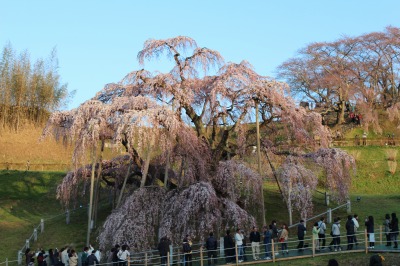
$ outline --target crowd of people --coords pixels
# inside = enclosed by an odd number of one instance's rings
[[[236,256],[239,263],[247,260],[246,249],[251,247],[252,255],[253,260],[271,260],[274,251],[277,256],[280,251],[283,256],[289,254],[288,244],[289,236],[289,231],[287,225],[283,224],[278,228],[277,223],[274,219],[269,226],[264,226],[261,234],[255,225],[247,238],[243,230],[237,228],[234,236],[228,229],[223,239],[223,244],[225,255],[225,263],[236,263]],[[78,266],[78,256],[76,251],[70,247],[65,247],[61,250],[55,249],[49,249],[47,254],[43,249],[33,253],[29,248],[25,251],[26,263],[27,266],[35,266],[35,257],[38,266],[47,266],[47,260],[51,266]],[[330,230],[330,235],[333,239],[327,246],[326,237],[326,233],[329,231],[325,222],[325,218],[323,216],[318,222],[314,223],[311,232],[314,250],[318,252],[327,248],[331,251],[338,251],[342,250],[341,242],[342,230],[340,218],[335,218]],[[398,248],[398,243],[397,239],[399,234],[398,219],[395,212],[390,215],[386,213],[383,225],[386,238],[386,247]],[[347,241],[347,250],[352,250],[354,246],[358,246],[357,233],[360,227],[360,223],[358,215],[348,215],[345,226]],[[111,250],[108,254],[107,263],[122,266],[126,266],[130,256],[129,248],[126,244],[121,246],[117,244]],[[93,249],[93,246],[84,247],[80,260],[82,266],[92,266],[100,264],[102,257],[102,251]],[[211,231],[204,245],[207,251],[208,263],[209,266],[218,264],[218,242]],[[183,254],[180,262],[185,266],[192,266],[192,241],[190,236],[186,235],[182,242],[181,250]],[[373,216],[367,216],[364,221],[370,250],[375,248],[375,222]],[[305,242],[306,230],[305,221],[301,219],[297,226],[297,235],[298,241],[297,252],[302,253],[308,246]],[[167,257],[170,250],[171,241],[166,237],[162,237],[158,245],[158,249],[161,261],[161,265],[167,265]]]

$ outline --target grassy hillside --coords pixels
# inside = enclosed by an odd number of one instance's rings
[[[43,128],[30,125],[26,125],[17,133],[8,130],[0,132],[0,169],[7,169],[7,165],[10,170],[26,170],[28,160],[30,165],[30,170],[43,171],[69,171],[71,168],[71,160],[73,152],[73,147],[64,145],[60,142],[56,142],[51,136],[42,141],[39,141]],[[103,156],[106,159],[111,158],[121,152],[118,150],[114,150],[106,147]],[[81,162],[85,164],[89,162]]]
[[[6,257],[13,260],[17,257],[17,251],[25,244],[25,240],[30,237],[34,230],[40,223],[41,218],[45,220],[45,228],[43,234],[38,234],[38,241],[30,244],[32,249],[61,247],[68,244],[78,248],[83,247],[86,240],[87,216],[87,208],[78,208],[75,212],[71,213],[71,222],[68,226],[65,222],[66,218],[61,205],[55,198],[57,185],[65,174],[61,172],[41,172],[3,171],[0,172],[0,238],[3,242],[0,246],[0,262],[4,261]],[[104,215],[110,211],[105,205],[102,212],[101,221],[106,217]],[[86,206],[86,202],[81,205]]]

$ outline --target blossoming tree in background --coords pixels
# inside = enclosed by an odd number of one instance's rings
[[[107,219],[99,236],[100,247],[104,247],[119,243],[128,243],[133,250],[149,249],[164,235],[168,236],[176,243],[180,243],[184,235],[189,234],[200,240],[211,230],[221,233],[225,228],[232,227],[249,228],[261,219],[261,198],[262,176],[247,165],[243,160],[252,135],[245,125],[252,121],[256,103],[261,117],[260,128],[279,123],[279,131],[291,137],[290,153],[303,154],[329,145],[329,132],[321,123],[321,116],[297,106],[293,100],[284,93],[286,85],[256,73],[248,62],[226,63],[218,52],[207,48],[199,48],[194,40],[187,37],[179,36],[171,39],[146,41],[138,56],[139,63],[165,56],[173,62],[173,67],[169,73],[151,73],[143,69],[129,73],[120,82],[106,85],[95,97],[73,110],[55,113],[51,116],[43,134],[51,134],[75,144],[74,159],[76,170],[68,173],[58,190],[58,196],[68,207],[80,192],[84,191],[92,169],[96,172],[98,179],[114,192],[118,192],[122,201]],[[123,144],[128,155],[108,160],[101,160],[97,163],[79,168],[79,163],[90,149],[96,153],[104,141]],[[311,189],[315,187],[313,178],[312,184],[307,185]],[[309,177],[305,177],[302,182],[309,182]]]

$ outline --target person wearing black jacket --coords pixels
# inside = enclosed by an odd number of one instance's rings
[[[210,232],[209,235],[209,237],[206,242],[206,246],[208,258],[208,264],[209,266],[213,264],[216,265],[217,263],[217,252],[218,244],[216,239],[214,238],[213,233],[214,232]]]
[[[299,222],[297,229],[298,227],[298,233],[297,231],[299,243],[297,247],[299,252],[303,252],[304,250],[304,240],[306,229],[306,227],[304,225],[304,220],[300,220],[300,224]]]
[[[235,256],[235,251],[234,247],[235,247],[233,239],[230,233],[230,230],[227,230],[224,239],[224,247],[225,257],[226,263],[229,263],[233,261]]]
[[[116,244],[112,250],[112,264],[115,266],[117,266],[119,263],[118,253],[120,249],[120,245]]]
[[[395,213],[392,213],[391,216],[392,217],[391,222],[391,239],[394,243],[394,248],[398,248],[397,238],[399,234],[398,218],[397,218]]]
[[[86,265],[91,266],[95,265],[95,263],[98,264],[100,264],[98,260],[95,255],[96,250],[92,250],[92,251],[91,255],[88,256],[86,260]]]
[[[254,260],[258,260],[259,259],[260,249],[260,244],[261,236],[259,232],[258,233],[258,228],[254,226],[253,229],[253,230],[250,234],[250,239],[249,237],[251,244],[253,258]]]
[[[347,250],[352,250],[353,248],[355,230],[354,220],[353,222],[353,217],[350,215],[348,215],[348,219],[346,223],[346,228],[347,240],[348,244],[347,246]]]
[[[160,243],[158,245],[158,249],[161,259],[161,265],[166,265],[167,261],[167,259],[170,243],[169,239],[165,236],[160,239]]]
[[[373,216],[368,216],[365,221],[365,225],[367,230],[367,234],[369,243],[369,248],[375,249],[374,248],[375,239],[374,228],[374,221]]]

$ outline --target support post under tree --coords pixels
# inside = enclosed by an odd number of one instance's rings
[[[261,199],[262,209],[263,225],[266,225],[265,209],[264,196],[263,184],[264,184],[263,180],[263,176],[261,170],[261,160],[260,141],[260,137],[259,118],[259,113],[258,100],[255,101],[256,111],[256,121],[257,141],[257,147],[258,167],[258,171],[261,177],[262,177],[261,192]]]
[[[96,158],[96,151],[94,147],[93,146],[92,153],[92,164],[91,179],[90,194],[90,198],[88,216],[88,226],[87,233],[86,246],[89,246],[90,242],[91,223],[92,221],[92,208],[93,202],[94,184],[95,170]]]

